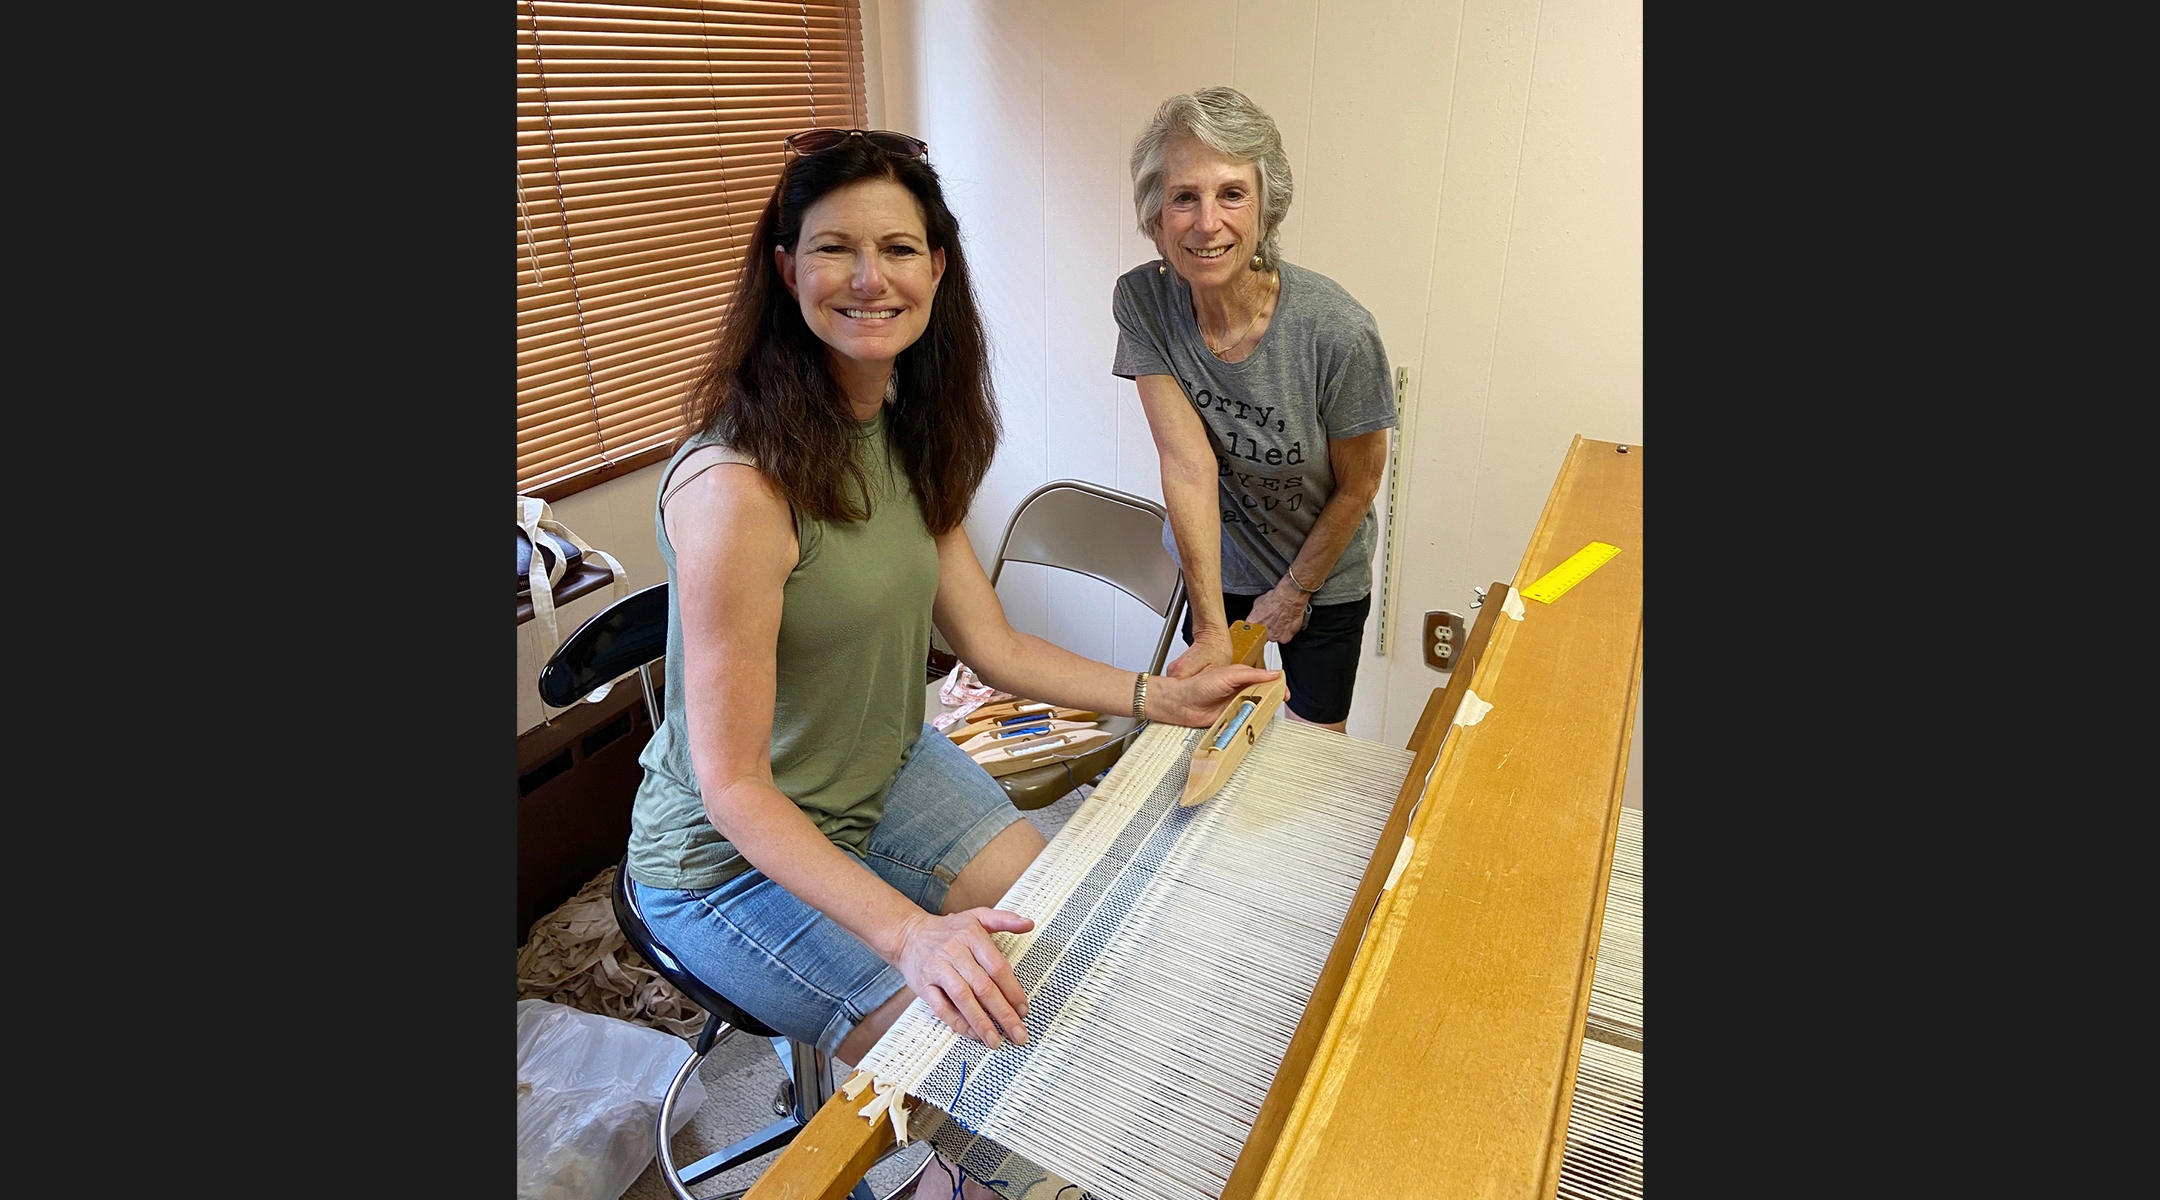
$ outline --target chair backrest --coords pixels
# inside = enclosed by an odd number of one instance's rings
[[[1088,575],[1120,589],[1166,619],[1151,668],[1159,671],[1185,598],[1182,573],[1161,542],[1168,512],[1152,500],[1078,480],[1057,480],[1041,486],[1021,501],[1009,522],[991,570],[993,587],[1007,561],[1036,563]]]
[[[539,674],[539,689],[542,700],[551,707],[565,708],[597,687],[665,656],[667,632],[668,585],[664,582],[640,590],[613,603],[583,624],[554,652]]]

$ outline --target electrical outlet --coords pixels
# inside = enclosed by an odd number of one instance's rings
[[[1425,665],[1439,671],[1451,671],[1457,656],[1463,652],[1466,636],[1464,620],[1459,614],[1446,611],[1429,611],[1425,613],[1422,649]]]

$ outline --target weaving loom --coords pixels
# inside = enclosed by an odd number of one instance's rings
[[[1395,1196],[1622,1197],[1642,1194],[1641,821],[1619,808],[1641,671],[1642,449],[1575,439],[1515,578],[1534,581],[1592,542],[1621,550],[1546,604],[1495,583],[1445,688],[1434,691],[1404,751],[1281,722],[1269,726],[1219,797],[1180,811],[1183,765],[1200,731],[1151,726],[1001,905],[1038,918],[1030,934],[996,936],[1030,995],[1030,1045],[989,1051],[912,1007],[751,1191],[748,1200],[838,1200],[898,1134],[924,1138],[1013,1200],[1161,1200]],[[1251,662],[1261,647],[1248,638],[1233,648]]]
[[[1156,725],[1149,728],[999,906],[1037,919],[1029,934],[994,934],[1030,999],[1030,1042],[989,1051],[913,1004],[860,1065],[884,1089],[895,1087],[946,1114],[961,1164],[979,1177],[1011,1180],[1010,1200],[1029,1200],[1007,1159],[1058,1165],[1056,1174],[1025,1168],[1054,1192],[1071,1181],[1094,1195],[1214,1200],[1227,1180],[1344,918],[1411,762],[1410,753],[1283,721],[1270,724],[1250,756],[1251,768],[1203,806],[1180,806],[1185,764],[1202,730]],[[1143,1136],[1124,1137],[1126,1113],[1139,1117]]]

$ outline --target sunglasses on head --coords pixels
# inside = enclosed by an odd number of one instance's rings
[[[783,147],[791,155],[810,155],[837,147],[852,137],[860,136],[887,152],[911,158],[926,158],[928,147],[923,141],[897,132],[882,130],[816,128],[792,135],[783,140]]]

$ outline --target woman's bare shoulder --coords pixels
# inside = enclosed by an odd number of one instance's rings
[[[749,457],[725,446],[713,445],[698,448],[680,460],[666,483],[660,506],[670,541],[680,547],[684,538],[700,539],[708,536],[727,539],[747,534],[780,537],[791,543],[794,539],[792,512],[783,494]]]

